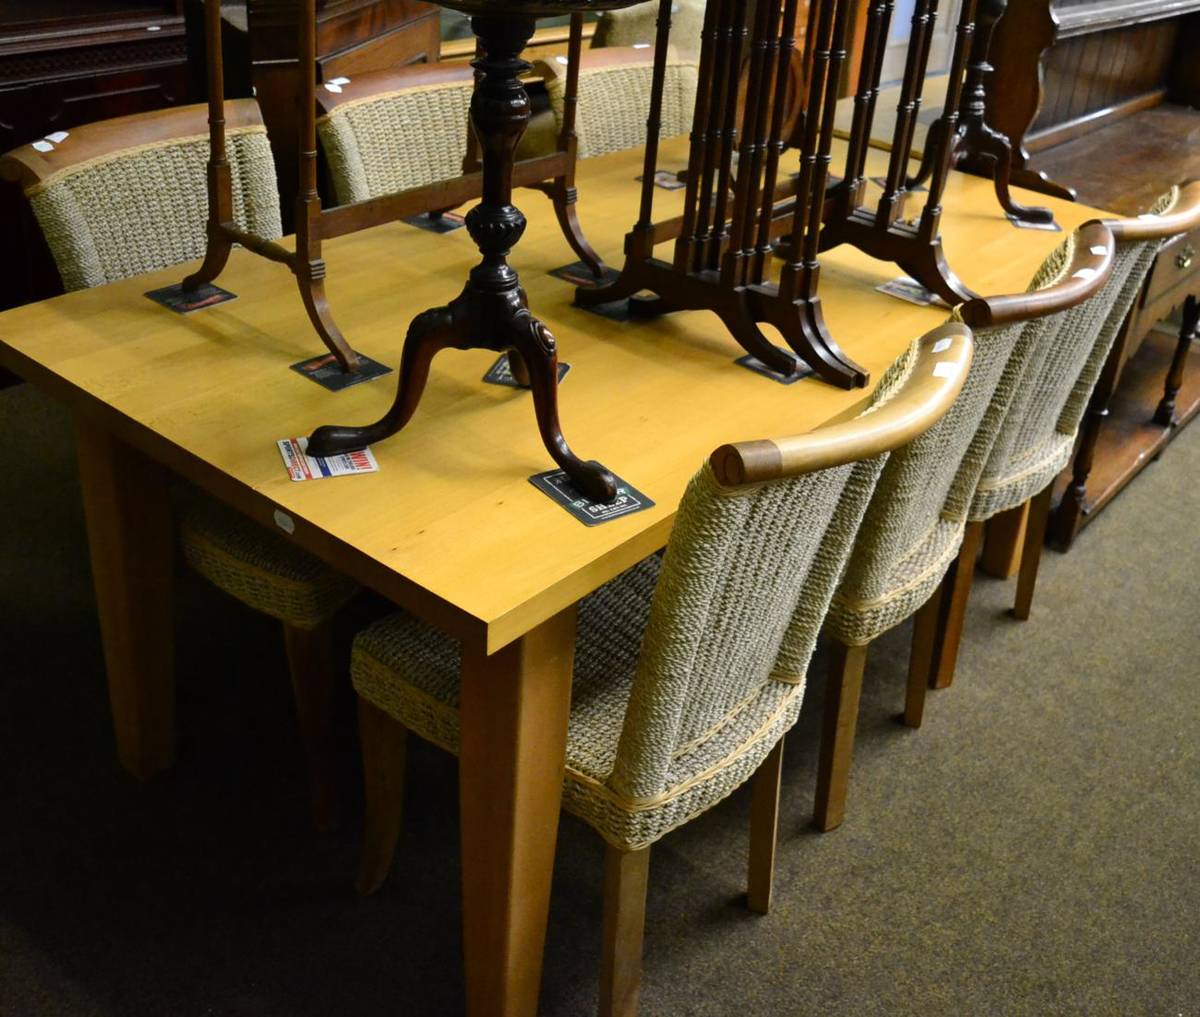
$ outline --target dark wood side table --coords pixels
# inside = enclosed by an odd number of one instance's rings
[[[1154,461],[1180,428],[1200,412],[1200,372],[1188,369],[1198,332],[1197,299],[1200,295],[1200,230],[1171,241],[1162,248],[1107,362],[1084,421],[1073,464],[1058,483],[1047,537],[1052,547],[1065,551],[1083,527],[1150,462]],[[1041,163],[1055,179],[1070,180],[1083,202],[1128,216],[1146,211],[1167,183],[1200,177],[1200,110],[1165,104],[1111,124],[1091,134],[1043,152]],[[1182,309],[1180,328],[1164,320]]]

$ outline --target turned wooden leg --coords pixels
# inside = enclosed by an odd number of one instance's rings
[[[1029,518],[1021,558],[1016,597],[1013,613],[1018,620],[1028,620],[1046,531],[1053,488],[1053,481],[1044,490],[1030,500]]]
[[[575,609],[571,607],[489,656],[481,645],[464,644],[462,660],[460,794],[464,943],[468,1017],[532,1017],[536,1014],[562,788],[575,638]]]
[[[76,416],[76,439],[94,588],[96,596],[118,756],[122,766],[137,778],[150,779],[173,766],[175,755],[174,625],[172,524],[166,470],[89,419]]]
[[[905,707],[902,717],[903,724],[916,730],[921,726],[927,691],[930,686],[937,659],[937,641],[946,591],[945,578],[924,605],[916,612],[914,619]]]
[[[1094,461],[1095,452],[1104,423],[1109,414],[1109,404],[1120,379],[1132,314],[1126,319],[1110,351],[1092,394],[1081,427],[1072,467],[1072,478],[1053,514],[1049,529],[1051,546],[1060,551],[1068,550],[1080,528],[1088,510],[1087,483]]]
[[[824,716],[820,745],[814,815],[814,823],[823,833],[833,830],[843,822],[849,777],[853,753],[862,682],[869,645],[849,646],[834,639],[832,643],[833,657],[827,685]]]
[[[1156,409],[1153,420],[1162,427],[1172,427],[1178,422],[1175,413],[1176,396],[1182,385],[1184,368],[1193,342],[1200,338],[1200,303],[1195,296],[1189,296],[1184,305],[1178,343],[1165,382],[1163,397]]]
[[[330,832],[336,828],[338,819],[336,780],[335,698],[336,684],[331,621],[312,628],[304,628],[284,623],[283,629],[299,729],[307,761],[312,822],[318,832]]]
[[[937,642],[935,671],[932,680],[932,688],[945,688],[952,684],[965,620],[967,606],[974,575],[976,560],[982,539],[983,522],[967,523],[959,555],[944,580],[946,592],[942,611],[943,623]]]
[[[606,844],[604,886],[602,958],[599,1009],[599,1017],[636,1017],[640,989],[648,876],[651,848],[634,851],[625,851]]]
[[[1011,578],[1020,568],[1021,550],[1025,537],[1029,503],[1026,503],[1001,513],[990,519],[985,523],[983,548],[979,563],[980,569],[986,574],[1003,579]]]
[[[358,893],[365,896],[373,893],[383,884],[391,870],[394,853],[401,827],[407,742],[407,729],[386,712],[360,696],[358,700],[359,731],[362,753],[365,799],[365,819],[363,845],[359,871],[355,884]]]
[[[776,852],[780,793],[784,740],[782,736],[756,772],[753,779],[752,794],[747,904],[750,910],[762,914],[768,913],[772,894],[774,861]]]

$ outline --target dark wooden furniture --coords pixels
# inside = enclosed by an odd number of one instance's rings
[[[577,291],[577,303],[592,307],[651,290],[657,298],[630,302],[643,313],[703,308],[715,311],[743,348],[761,364],[788,378],[810,368],[825,380],[845,388],[866,385],[867,373],[841,350],[826,326],[819,300],[819,253],[847,243],[878,259],[895,262],[928,289],[954,304],[972,295],[949,268],[942,253],[939,224],[977,0],[964,0],[957,28],[941,140],[930,157],[931,183],[917,223],[907,222],[907,173],[937,13],[935,0],[917,0],[884,191],[874,209],[865,208],[867,153],[895,2],[888,0],[870,6],[860,35],[853,0],[823,0],[808,7],[801,88],[790,84],[791,58],[799,28],[797,0],[765,0],[753,6],[734,0],[708,4],[700,59],[701,93],[696,105],[684,216],[662,223],[652,222],[654,179],[671,3],[661,0],[640,216],[626,239],[626,261],[620,277],[609,286]],[[840,181],[829,176],[835,112],[851,44],[859,70],[845,168]],[[779,157],[789,147],[800,152],[801,173],[780,180]],[[786,260],[777,285],[767,277],[768,260],[773,248]],[[790,350],[777,349],[758,325],[767,322],[781,333]],[[675,239],[673,263],[654,258],[655,245]]]
[[[994,67],[987,92],[987,122],[1010,138],[1014,148],[1013,184],[1079,200],[1130,217],[1145,211],[1168,185],[1200,176],[1200,62],[1200,0],[1030,0],[1010,3],[996,30],[989,59]],[[1066,550],[1081,528],[1150,461],[1200,407],[1200,384],[1187,382],[1185,369],[1196,328],[1195,296],[1200,294],[1200,235],[1193,233],[1166,244],[1099,381],[1081,436],[1070,480],[1061,478],[1049,527],[1050,545]],[[1014,541],[995,541],[995,552],[984,559],[990,570],[1010,574],[1015,568]],[[1182,308],[1182,325],[1165,331],[1159,322]]]
[[[300,42],[296,27],[302,0],[247,0],[242,4],[223,4],[223,43],[226,97],[256,97],[263,112],[275,158],[285,232],[292,231],[296,196],[300,187],[298,129],[295,85]],[[315,80],[319,85],[335,79],[439,60],[440,26],[437,6],[418,0],[316,0],[314,7]],[[194,96],[197,102],[208,96],[205,75],[205,37],[202,0],[188,0],[187,7]]]
[[[516,150],[530,118],[529,96],[519,77],[531,67],[520,55],[533,33],[537,14],[629,6],[633,0],[456,0],[445,5],[473,14],[472,26],[482,51],[473,65],[481,75],[471,102],[471,120],[482,162],[482,202],[467,213],[467,229],[483,256],[462,293],[448,304],[425,311],[412,321],[406,338],[395,402],[386,414],[372,425],[353,427],[323,425],[309,437],[309,453],[321,457],[354,450],[384,439],[402,429],[415,412],[424,389],[433,357],[442,349],[490,349],[508,354],[514,377],[531,387],[539,429],[545,448],[579,491],[594,501],[611,502],[618,492],[615,477],[598,462],[581,460],[572,452],[562,433],[557,410],[558,366],[555,339],[545,325],[530,313],[516,273],[506,259],[524,232],[527,220],[511,202]],[[665,60],[665,44],[659,50]]]
[[[1024,205],[1012,198],[1009,188],[1013,168],[1014,150],[1010,140],[988,123],[986,114],[987,82],[993,68],[988,59],[994,32],[1008,5],[1008,0],[981,0],[979,8],[963,92],[958,113],[958,122],[951,144],[950,160],[954,167],[993,176],[998,200],[1006,213],[1020,220],[1033,223],[1048,223],[1053,219],[1049,209]],[[934,122],[923,146],[922,161],[917,175],[908,182],[909,189],[922,185],[934,172],[937,155],[945,141],[940,136],[948,129],[949,121],[944,115]]]
[[[52,134],[98,120],[157,109],[187,100],[187,75],[182,0],[48,0],[38,3],[0,4],[0,153]],[[63,291],[46,244],[18,187],[0,187],[0,222],[4,222],[5,242],[0,248],[0,310]]]

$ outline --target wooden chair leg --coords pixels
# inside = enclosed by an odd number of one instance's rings
[[[936,661],[931,687],[938,688],[948,688],[953,681],[969,597],[984,526],[982,522],[974,522],[967,525],[959,555],[944,580],[946,593],[942,614],[942,627],[937,640]]]
[[[748,874],[748,887],[747,904],[750,910],[760,914],[768,914],[772,894],[774,862],[777,842],[778,821],[784,738],[780,738],[756,772],[753,779]]]
[[[985,523],[983,548],[978,567],[986,574],[1005,580],[1014,576],[1019,569],[1021,550],[1027,527],[1028,506],[1028,502],[999,514]]]
[[[1013,613],[1018,620],[1028,620],[1049,516],[1053,486],[1052,482],[1041,492],[1030,500],[1030,510],[1021,559],[1016,598]]]
[[[307,762],[312,820],[318,832],[331,832],[337,825],[335,706],[336,678],[333,652],[331,623],[327,622],[312,628],[304,628],[284,623],[283,629],[298,722]]]
[[[946,580],[944,580],[915,615],[904,713],[902,717],[903,723],[910,728],[917,729],[921,726],[927,691],[930,686],[937,659],[937,643],[944,602],[947,595]]]
[[[814,823],[823,833],[835,829],[844,820],[849,774],[851,766],[862,682],[869,645],[849,646],[834,640],[833,645],[833,659],[827,685],[824,718],[820,745],[814,815]]]
[[[604,886],[602,967],[601,972],[599,1010],[600,1017],[633,1017],[637,1013],[641,979],[643,944],[650,848],[628,852],[606,844]]]
[[[364,839],[359,872],[355,885],[357,892],[364,896],[374,893],[385,881],[390,871],[401,825],[407,741],[407,729],[387,713],[360,696],[358,700],[359,729],[364,773],[365,803]]]

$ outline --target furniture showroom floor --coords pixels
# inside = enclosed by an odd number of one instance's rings
[[[642,1013],[650,1015],[1110,1015],[1191,1013],[1200,994],[1200,878],[1200,633],[1194,578],[1200,573],[1200,428],[1191,429],[1085,532],[1069,555],[1045,554],[1032,619],[1022,625],[1005,616],[1015,586],[978,575],[954,688],[931,694],[923,730],[911,733],[891,720],[902,704],[909,633],[889,632],[869,662],[847,823],[824,837],[809,831],[824,661],[817,659],[799,729],[789,738],[774,912],[763,919],[742,909],[749,787],[661,843],[650,888]],[[190,578],[179,579],[179,766],[171,779],[139,786],[115,760],[68,417],[28,387],[0,392],[0,498],[6,523],[0,536],[0,780],[5,802],[0,834],[0,1013],[10,1015],[288,1015],[456,1014],[462,1010],[455,764],[444,752],[413,746],[407,808],[394,876],[378,897],[360,901],[352,892],[361,809],[349,687],[344,697],[343,825],[335,836],[312,834],[282,645],[274,626]],[[580,822],[562,819],[541,1009],[549,1017],[593,1012],[598,968],[601,844]],[[373,609],[368,603],[343,618],[342,649]]]

